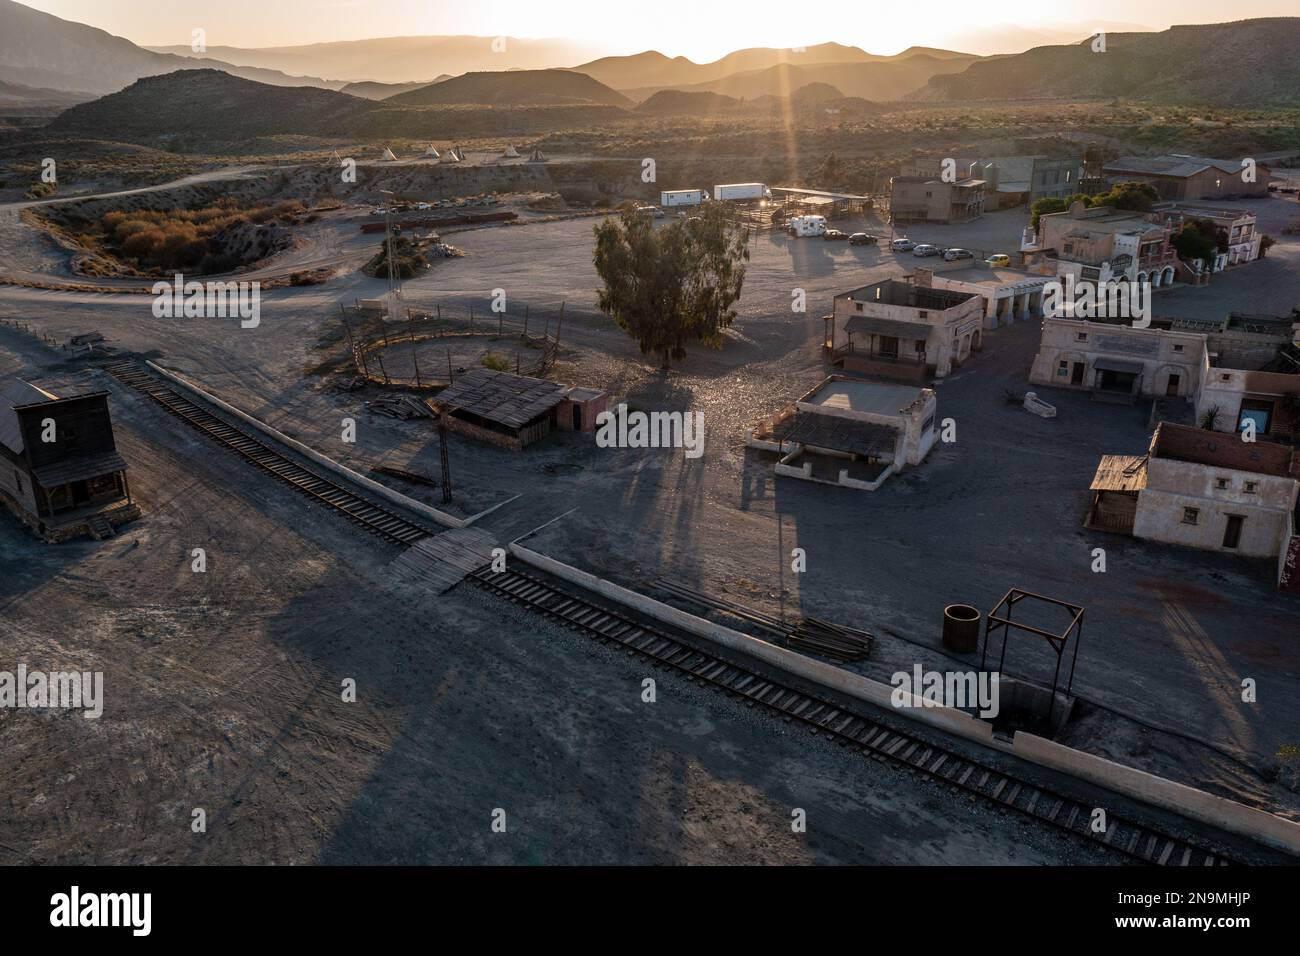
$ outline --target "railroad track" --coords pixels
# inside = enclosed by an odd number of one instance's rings
[[[639,623],[530,574],[513,570],[497,573],[485,566],[467,578],[476,585],[608,644],[614,644],[795,721],[800,722],[838,742],[920,772],[939,783],[948,785],[1141,863],[1170,866],[1228,866],[1233,862],[1214,852],[1108,811],[1106,832],[1092,831],[1092,805],[1057,793],[875,721],[696,648],[651,625]]]
[[[331,508],[368,531],[394,544],[409,545],[434,533],[328,479],[292,461],[275,451],[264,442],[202,408],[135,363],[128,362],[105,366],[106,370],[119,381],[147,395],[169,412],[299,492]]]

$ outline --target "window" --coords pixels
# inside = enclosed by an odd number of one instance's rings
[[[1199,509],[1195,508],[1184,507],[1183,512],[1182,523],[1190,525],[1198,525]]]
[[[1184,351],[1184,345],[1180,344],[1175,344],[1173,347],[1173,352],[1180,353]]]
[[[1251,481],[1245,482],[1244,489],[1245,493],[1250,494],[1256,494],[1257,482]]]
[[[1073,170],[1065,170],[1065,182],[1067,183],[1071,182]]]
[[[1221,490],[1229,488],[1229,479],[1220,477],[1216,479],[1216,488]]]
[[[1087,342],[1087,333],[1080,332],[1076,334],[1076,341],[1081,342]]]
[[[1245,424],[1248,420],[1253,422],[1253,426],[1255,434],[1269,434],[1274,408],[1274,402],[1247,399],[1243,401],[1239,413],[1237,430],[1241,431],[1245,428]]]
[[[1069,362],[1066,360],[1061,360],[1058,364],[1057,376],[1067,376],[1069,373]]]

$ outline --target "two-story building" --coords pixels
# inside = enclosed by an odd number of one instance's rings
[[[1100,283],[1118,281],[1150,283],[1152,290],[1167,286],[1174,281],[1178,265],[1177,256],[1170,242],[1173,232],[1168,224],[1151,221],[1145,213],[1116,210],[1109,206],[1085,207],[1082,202],[1075,202],[1068,211],[1040,216],[1037,231],[1027,233],[1021,249],[1031,270],[1063,277],[1072,274],[1076,281]]]
[[[888,279],[835,296],[832,314],[825,316],[825,344],[833,364],[850,373],[916,382],[944,377],[981,347],[985,305],[984,299],[974,293],[932,287],[933,275],[926,269],[907,279]]]
[[[914,222],[949,224],[970,222],[981,217],[984,211],[986,183],[982,180],[969,178],[948,182],[939,177],[917,176],[895,176],[891,180],[890,220],[898,224]]]
[[[1157,204],[1152,211],[1152,218],[1158,217],[1176,234],[1187,222],[1198,220],[1210,223],[1223,238],[1226,249],[1217,250],[1213,259],[1203,267],[1198,263],[1187,263],[1194,270],[1206,269],[1213,274],[1233,266],[1250,262],[1259,258],[1262,236],[1258,229],[1256,214],[1247,210],[1199,205],[1192,203],[1179,202]]]
[[[0,498],[25,523],[47,540],[61,540],[89,533],[98,536],[110,536],[113,526],[138,516],[139,512],[131,500],[126,463],[117,451],[108,406],[108,392],[82,391],[60,397],[46,388],[13,378],[0,391]]]

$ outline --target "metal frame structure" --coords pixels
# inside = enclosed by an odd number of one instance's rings
[[[994,629],[999,629],[1002,634],[1002,645],[997,672],[1003,673],[1008,635],[1013,629],[1037,635],[1045,639],[1057,656],[1046,725],[1050,728],[1059,681],[1062,656],[1072,634],[1075,639],[1067,683],[1066,694],[1070,693],[1081,639],[1084,610],[1083,606],[1012,587],[985,618],[985,630],[980,669],[985,671],[988,651]],[[1016,604],[1027,598],[1067,610],[1071,616],[1070,622],[1061,633],[1056,634],[1031,625],[1012,620],[1012,612]]]

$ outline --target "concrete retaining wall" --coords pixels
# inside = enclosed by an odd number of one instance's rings
[[[920,698],[913,695],[913,706],[895,709],[891,701],[893,687],[713,623],[513,543],[509,549],[515,557],[554,576],[569,581],[616,602],[729,649],[740,652],[833,690],[984,744],[992,743],[991,726],[952,708],[922,706]]]
[[[720,646],[737,651],[842,694],[1025,760],[1084,780],[1136,800],[1300,856],[1300,824],[1275,815],[1025,733],[1016,733],[1011,742],[993,737],[991,725],[954,709],[926,707],[913,695],[914,706],[895,707],[892,701],[893,687],[713,623],[515,544],[509,545],[512,555],[525,563]]]
[[[147,365],[158,374],[194,395],[258,430],[272,439],[315,463],[378,496],[448,528],[462,528],[470,526],[476,518],[462,519],[433,508],[370,479],[323,455],[220,399],[178,375],[148,360]]]

